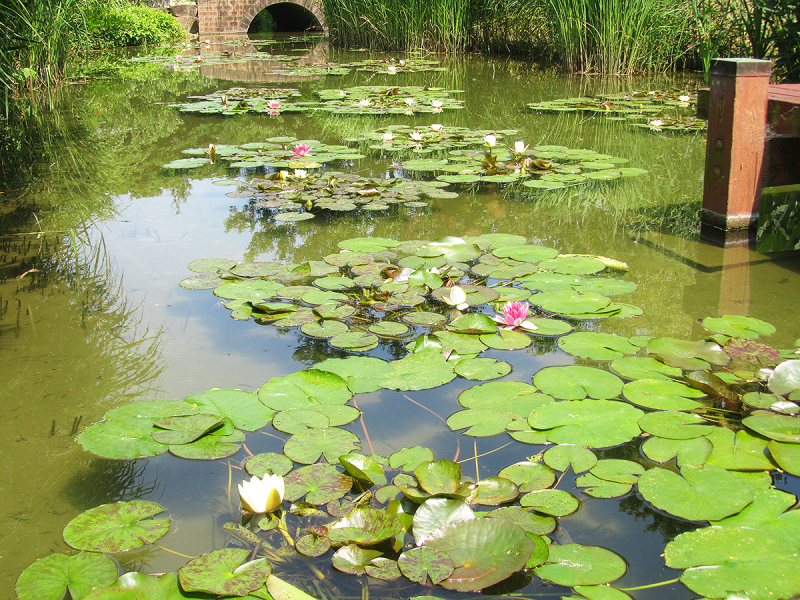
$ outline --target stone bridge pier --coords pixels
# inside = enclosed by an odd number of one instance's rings
[[[257,14],[265,9],[269,11],[275,21],[279,31],[302,31],[314,27],[326,28],[322,0],[197,0],[199,36],[216,36],[222,34],[246,34],[251,23]]]

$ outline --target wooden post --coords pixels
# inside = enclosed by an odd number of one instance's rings
[[[763,60],[732,58],[714,60],[711,67],[711,84],[704,184],[702,219],[704,225],[710,225],[723,231],[750,228],[757,220],[760,196],[767,118],[768,88],[772,62]]]

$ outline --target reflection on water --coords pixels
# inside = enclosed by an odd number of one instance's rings
[[[577,114],[533,115],[521,109],[529,102],[584,94],[687,84],[673,79],[640,80],[568,78],[514,61],[456,58],[444,59],[448,72],[398,76],[355,73],[342,77],[298,82],[297,87],[308,98],[316,88],[370,84],[425,85],[463,90],[466,109],[437,115],[443,125],[517,130],[525,143],[584,147],[626,158],[651,173],[631,180],[539,193],[501,186],[463,187],[457,199],[433,201],[428,208],[394,208],[386,213],[326,215],[299,224],[279,224],[248,200],[224,196],[232,188],[212,185],[214,180],[234,178],[244,182],[265,171],[230,169],[219,164],[181,173],[160,168],[189,148],[253,142],[284,135],[335,143],[352,134],[397,122],[427,125],[430,117],[368,118],[304,115],[180,116],[167,104],[230,86],[213,78],[251,81],[234,68],[192,73],[165,72],[143,64],[123,78],[97,82],[75,90],[68,105],[82,125],[80,140],[68,142],[75,167],[62,159],[25,199],[23,218],[6,221],[0,249],[5,261],[0,293],[0,349],[3,353],[2,393],[10,430],[0,443],[4,458],[3,483],[17,494],[2,494],[2,547],[21,549],[12,557],[4,550],[4,588],[10,590],[19,571],[39,556],[65,549],[59,532],[74,514],[93,504],[136,497],[159,501],[174,522],[162,545],[191,556],[224,547],[227,537],[221,525],[235,516],[236,498],[229,504],[229,476],[234,484],[242,477],[239,454],[228,461],[194,462],[163,455],[144,461],[115,463],[90,456],[74,443],[73,426],[94,423],[110,407],[139,398],[179,399],[215,387],[255,391],[269,379],[345,353],[293,330],[234,321],[211,292],[184,290],[176,284],[189,274],[185,265],[198,258],[300,262],[336,252],[338,240],[369,235],[409,240],[495,232],[515,233],[564,252],[599,254],[627,262],[638,290],[625,300],[644,309],[643,318],[605,321],[589,327],[624,335],[662,335],[694,339],[703,337],[697,319],[732,312],[770,321],[780,329],[767,343],[788,348],[799,335],[800,306],[785,300],[800,293],[796,258],[776,260],[743,247],[723,248],[700,239],[698,221],[705,139],[701,136],[659,134]],[[458,379],[438,389],[404,393],[385,390],[356,396],[374,451],[385,455],[409,445],[430,445],[439,457],[464,459],[465,473],[484,477],[539,450],[504,438],[459,438],[441,421],[458,409],[457,395],[474,383]],[[621,585],[640,585],[675,577],[659,557],[665,540],[688,527],[686,523],[656,514],[631,495],[619,502],[582,497],[584,509],[562,521],[556,537],[616,549],[632,563]],[[486,356],[509,361],[514,369],[507,380],[527,382],[541,367],[574,362],[551,340],[538,340],[531,348],[515,352],[487,351]],[[125,567],[157,571],[178,569],[187,560],[149,547],[126,556]],[[342,168],[368,177],[400,174],[392,156],[375,156]],[[251,453],[280,452],[286,436],[269,427],[248,435],[246,445]],[[359,579],[332,575],[329,561],[319,560],[336,597],[361,596]],[[607,457],[641,460],[634,444],[602,452]],[[398,343],[378,347],[373,355],[394,359],[403,352]],[[35,212],[44,229],[61,232],[41,237],[13,235],[37,230]],[[364,59],[364,53],[327,55],[337,61]],[[669,591],[670,598],[690,598],[681,586]],[[664,589],[641,593],[640,598],[664,598]],[[88,200],[87,209],[67,214],[66,208]],[[360,422],[349,428],[368,445]]]

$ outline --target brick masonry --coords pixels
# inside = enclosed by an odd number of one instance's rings
[[[199,27],[200,36],[220,34],[235,34],[246,33],[253,18],[262,10],[274,4],[285,3],[298,4],[313,14],[324,28],[325,20],[321,0],[197,0]]]

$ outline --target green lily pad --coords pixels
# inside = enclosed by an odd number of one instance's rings
[[[450,524],[475,518],[475,514],[463,499],[432,497],[424,501],[415,512],[412,521],[414,538],[418,546],[422,546],[432,533]]]
[[[329,463],[338,462],[338,457],[360,447],[359,437],[348,431],[336,428],[330,428],[322,430],[310,430],[295,434],[285,443],[283,450],[285,455],[296,462],[307,464],[314,464],[322,454]]]
[[[573,400],[547,404],[539,408],[528,420],[533,429],[549,430],[547,436],[549,441],[560,444],[574,444],[588,447],[601,448],[619,445],[638,437],[640,430],[637,422],[644,412],[625,403],[607,400]]]
[[[250,551],[243,549],[226,549],[208,553],[190,561],[183,567],[178,570],[181,586],[184,590],[189,592],[196,591],[227,596],[232,595],[243,596],[262,587],[271,573],[272,567],[266,559],[260,559],[244,562],[250,556]]]
[[[273,427],[279,431],[286,433],[292,434],[314,429],[318,430],[325,429],[333,425],[327,415],[323,406],[314,406],[307,408],[288,409],[279,412],[273,420]],[[325,405],[334,408],[350,408],[356,412],[352,416],[356,419],[360,413],[354,407],[346,407],[338,405]],[[317,408],[323,408],[322,410],[313,410]],[[338,423],[334,425],[341,425],[345,423]]]
[[[362,481],[366,481],[372,485],[384,485],[388,482],[382,468],[378,463],[369,457],[353,453],[339,456],[340,462],[348,474]]]
[[[524,531],[538,535],[546,535],[553,532],[557,526],[557,522],[554,517],[547,515],[540,515],[517,506],[508,506],[493,510],[485,514],[485,518],[493,518],[511,521],[523,529]]]
[[[532,296],[530,302],[549,312],[567,315],[581,315],[600,312],[611,304],[610,298],[599,294],[584,294],[571,289],[561,289],[541,292]]]
[[[402,553],[397,562],[402,574],[409,579],[423,585],[435,585],[449,577],[455,569],[453,562],[447,554],[425,546],[413,548]]]
[[[348,402],[353,395],[344,379],[335,373],[315,368],[299,371],[283,377],[273,377],[258,390],[258,398],[261,403],[274,410],[285,410],[293,408],[306,408],[313,405],[330,404],[342,405]]]
[[[221,284],[214,290],[214,294],[219,297],[229,299],[235,299],[251,301],[262,301],[274,297],[284,287],[282,284],[272,281],[254,280],[246,280],[244,281],[229,281]]]
[[[587,256],[559,256],[554,258],[540,262],[539,267],[544,270],[551,271],[562,274],[575,275],[581,275],[597,273],[605,269],[605,264],[598,260]]]
[[[420,463],[433,461],[435,457],[433,451],[428,448],[419,446],[404,448],[399,451],[392,454],[389,458],[389,463],[392,468],[407,471],[413,471]]]
[[[784,443],[773,440],[768,443],[768,448],[772,457],[781,469],[795,476],[800,476],[800,445],[788,443]]]
[[[289,473],[293,467],[293,462],[282,454],[274,453],[262,453],[250,457],[242,464],[249,475],[261,478],[267,473],[279,475],[283,476]]]
[[[368,330],[372,333],[380,336],[391,337],[401,336],[409,332],[409,327],[401,323],[387,321],[383,321],[369,326]]]
[[[469,313],[457,318],[447,325],[447,329],[455,333],[470,334],[481,334],[494,333],[497,329],[497,324],[491,318],[484,314],[480,313]]]
[[[237,430],[233,430],[231,434],[227,435],[217,435],[214,433],[202,437],[188,444],[172,445],[169,448],[171,454],[183,458],[195,460],[214,460],[231,456],[237,453],[240,448],[239,444],[245,440],[245,435],[243,431]]]
[[[120,418],[93,424],[86,428],[76,439],[85,450],[105,458],[114,459],[133,459],[159,455],[168,450],[168,446],[160,443],[152,438],[152,433],[156,431],[150,418]]]
[[[362,238],[353,238],[341,241],[338,244],[339,248],[356,252],[362,252],[369,253],[376,252],[399,246],[400,242],[389,238],[371,237],[364,237]]]
[[[561,490],[549,489],[531,491],[520,498],[520,505],[523,507],[532,508],[539,512],[556,517],[562,517],[574,513],[580,506],[580,501],[574,496],[568,492]]]
[[[271,597],[275,600],[315,600],[315,598],[296,587],[280,579],[271,573],[267,579],[267,589]]]
[[[168,532],[170,525],[169,519],[155,520],[144,520],[164,511],[161,507],[154,503],[142,501],[130,501],[102,505],[88,510],[71,520],[64,529],[63,535],[65,542],[75,549],[96,552],[122,552],[151,543],[161,538]]]
[[[553,469],[565,472],[571,467],[574,473],[579,473],[587,471],[596,465],[598,461],[597,456],[589,449],[581,446],[577,446],[573,444],[560,444],[560,445],[547,449],[543,456],[544,463]]]
[[[231,421],[236,428],[246,431],[254,431],[266,426],[272,419],[274,412],[258,401],[258,397],[255,393],[236,390],[212,390],[205,392],[186,397],[185,402],[192,403],[205,413],[223,416]]]
[[[633,356],[623,356],[612,361],[610,366],[612,370],[623,377],[631,379],[660,379],[677,378],[682,375],[682,369],[675,367],[671,367],[651,357]]]
[[[352,512],[343,518],[329,526],[329,536],[332,544],[339,545],[353,543],[363,545],[372,545],[395,536],[404,530],[400,520],[394,515],[382,510],[367,508],[360,508]]]
[[[459,411],[452,414],[446,421],[448,426],[455,431],[462,429],[467,429],[463,432],[465,436],[484,437],[497,435],[505,431],[506,427],[515,417],[510,414],[493,409],[481,408]]]
[[[674,411],[689,411],[704,405],[694,398],[702,398],[706,396],[704,392],[675,381],[659,379],[643,379],[626,383],[623,389],[623,394],[627,400],[639,406],[650,409]]]
[[[305,556],[316,557],[321,556],[327,552],[330,549],[331,545],[330,539],[326,536],[305,535],[297,539],[295,544],[295,548],[297,551]]]
[[[554,258],[558,255],[558,251],[554,249],[542,246],[522,244],[515,244],[497,248],[493,252],[494,256],[501,258],[509,258],[516,261],[536,263],[540,261]]]
[[[573,327],[566,322],[556,319],[544,318],[540,317],[527,320],[537,328],[529,333],[539,336],[553,336],[565,334],[573,330]]]
[[[645,414],[639,420],[638,424],[643,431],[658,437],[679,440],[686,440],[708,435],[715,429],[715,425],[710,425],[707,421],[697,414],[674,411],[659,411]]]
[[[641,474],[645,472],[644,467],[638,463],[632,461],[620,459],[604,459],[598,461],[595,466],[591,468],[590,473],[596,477],[610,482],[630,484],[635,483]]]
[[[515,350],[525,348],[532,344],[532,340],[527,334],[517,331],[504,329],[500,328],[496,334],[482,334],[479,339],[482,343],[491,348],[502,350]]]
[[[576,485],[582,488],[584,493],[595,498],[613,498],[622,496],[631,491],[633,485],[626,483],[620,483],[608,481],[600,478],[590,473],[579,476],[576,480]]]
[[[800,594],[800,554],[798,545],[764,532],[744,527],[705,527],[698,530],[680,534],[665,547],[665,558],[667,566],[684,570],[680,580],[693,591],[705,597],[728,598],[732,589],[752,600],[765,600],[778,597],[787,598]]]
[[[373,578],[385,581],[391,581],[401,577],[401,573],[398,566],[398,563],[394,560],[382,557],[378,557],[373,559],[370,564],[365,566],[365,570],[366,574]]]
[[[756,338],[760,335],[770,335],[776,331],[775,327],[764,321],[750,317],[735,315],[723,315],[722,317],[716,318],[706,318],[702,320],[703,326],[713,332],[733,337],[746,338]]]
[[[697,342],[664,337],[651,339],[647,345],[647,353],[658,356],[667,365],[687,370],[708,370],[711,364],[718,365],[725,365],[729,362],[730,358],[718,344],[707,342]]]
[[[312,337],[323,338],[330,338],[334,336],[342,334],[348,331],[348,326],[342,322],[330,319],[326,319],[322,321],[312,321],[301,324],[301,332]]]
[[[422,311],[417,312],[410,312],[402,316],[403,320],[412,325],[424,325],[429,326],[443,323],[448,319],[442,314]]]
[[[210,164],[210,160],[206,158],[196,157],[193,158],[175,159],[169,163],[162,165],[163,168],[184,169],[196,168],[206,164]]]
[[[552,545],[547,563],[536,568],[535,573],[541,578],[559,585],[571,586],[584,585],[598,585],[611,582],[623,576],[628,568],[625,562],[618,554],[604,548],[593,546],[586,546],[572,543],[561,546]]]
[[[493,477],[491,478],[482,479],[475,484],[470,497],[471,504],[494,506],[510,502],[516,499],[519,494],[519,489],[517,485],[510,480],[503,477]]]
[[[380,339],[375,335],[367,332],[351,331],[333,336],[329,341],[331,346],[346,350],[363,352],[377,347]]]
[[[626,338],[613,334],[594,332],[576,332],[559,338],[558,344],[561,349],[572,355],[595,360],[612,360],[620,358],[627,354],[634,354],[638,351],[637,347],[629,343]]]
[[[430,494],[452,494],[456,492],[460,485],[461,481],[461,466],[457,463],[447,460],[436,460],[419,464],[414,470],[414,474],[421,488],[426,492]]]
[[[428,350],[419,353],[411,354],[399,360],[391,362],[392,371],[383,378],[382,387],[389,389],[396,389],[404,391],[430,389],[447,383],[456,377],[453,367],[440,352]]]
[[[749,428],[766,437],[780,442],[800,444],[800,419],[796,416],[781,415],[767,412],[760,411],[743,419],[742,423]]]
[[[706,466],[701,469],[686,466],[681,469],[681,476],[664,468],[652,468],[639,477],[638,484],[639,491],[645,499],[660,509],[682,518],[695,521],[718,520],[738,512],[753,501],[753,494],[745,484],[733,474],[718,467]]]
[[[285,212],[274,215],[274,219],[279,222],[296,222],[313,219],[316,215],[314,213],[306,212]]]
[[[352,478],[339,472],[333,465],[315,464],[297,469],[288,474],[284,480],[285,488],[284,498],[293,502],[305,497],[307,502],[314,504],[326,504],[345,496],[354,483]]]
[[[363,549],[354,544],[350,544],[340,548],[333,556],[332,561],[334,568],[349,574],[362,574],[366,572],[366,567],[372,563],[373,559],[380,557],[382,553],[376,550]]]
[[[534,384],[544,393],[560,399],[571,400],[577,400],[585,398],[607,399],[617,397],[624,388],[621,379],[615,375],[600,369],[579,365],[547,367],[537,372],[533,379]]]
[[[174,444],[185,444],[194,441],[206,433],[221,426],[225,418],[218,415],[201,413],[195,415],[172,417],[160,420],[154,425],[162,430],[152,432],[153,439],[160,443],[169,445]]]
[[[73,556],[55,554],[39,559],[25,569],[17,579],[16,592],[19,600],[60,600],[68,592],[71,598],[83,598],[94,589],[111,585],[117,580],[117,566],[112,560],[104,555],[93,552],[81,552]]]
[[[646,440],[642,447],[642,451],[647,458],[663,464],[675,458],[677,459],[677,466],[681,468],[688,466],[698,468],[705,464],[713,449],[712,443],[704,437],[689,439],[669,439],[658,437],[651,437]]]
[[[466,379],[485,381],[502,377],[510,373],[512,368],[509,363],[490,358],[473,358],[461,360],[455,365],[454,370],[456,374]]]
[[[724,427],[714,427],[707,437],[712,442],[713,450],[706,464],[717,466],[729,470],[745,471],[752,470],[762,470],[769,471],[775,467],[766,455],[767,440],[758,436],[754,436],[746,430],[735,432]]]
[[[425,546],[448,554],[456,567],[452,575],[439,583],[445,588],[460,591],[476,591],[498,583],[524,567],[533,552],[534,543],[521,528],[511,522],[500,519],[474,519],[458,522],[436,530],[426,542]]]
[[[345,380],[350,390],[354,393],[363,393],[376,391],[381,388],[384,378],[393,371],[392,364],[375,357],[357,356],[341,359],[328,359],[316,365],[316,369],[333,372]]]

